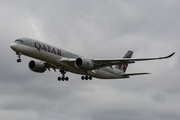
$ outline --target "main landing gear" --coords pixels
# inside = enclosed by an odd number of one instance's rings
[[[62,75],[62,77],[58,77],[58,81],[62,81],[60,80],[64,81],[68,81],[70,79],[67,77],[65,77],[65,75],[67,71],[61,69],[60,71]],[[92,76],[84,75],[86,76],[81,76],[81,79],[84,80],[92,80]]]
[[[18,56],[17,63],[18,61],[18,63],[22,61],[20,57],[21,57],[22,54],[18,52],[16,53]]]
[[[68,81],[70,79],[67,77],[65,77],[65,75],[67,71],[61,70],[60,71],[62,75],[62,77],[58,77],[58,81],[62,81],[60,80],[64,81]]]
[[[88,80],[92,80],[92,76],[85,75],[87,76],[81,76],[81,79],[84,80],[84,79],[86,80],[90,79]]]

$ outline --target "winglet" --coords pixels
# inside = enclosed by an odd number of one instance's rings
[[[167,57],[172,57],[175,53],[176,52],[173,53]]]
[[[163,59],[172,57],[175,53],[175,52],[165,57],[160,57],[160,59]]]

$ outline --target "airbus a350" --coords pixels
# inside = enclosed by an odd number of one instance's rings
[[[31,70],[35,72],[42,73],[49,69],[49,72],[51,67],[54,71],[59,70],[62,75],[61,77],[58,77],[58,80],[67,81],[69,80],[69,78],[65,76],[66,72],[71,72],[73,73],[82,75],[81,78],[83,80],[91,80],[92,78],[93,77],[101,79],[112,79],[129,78],[130,76],[137,75],[150,74],[148,73],[125,73],[129,63],[130,64],[135,63],[135,61],[157,60],[161,59],[165,59],[170,57],[174,55],[176,53],[173,53],[167,56],[163,57],[149,58],[145,58],[135,59],[131,58],[134,52],[129,50],[126,54],[125,54],[123,58],[101,59],[84,57],[73,53],[54,46],[48,44],[40,41],[28,38],[19,38],[21,39],[16,39],[10,46],[16,53],[18,56],[17,62],[21,62],[21,55],[25,55],[39,60],[31,60],[28,65],[30,69]]]

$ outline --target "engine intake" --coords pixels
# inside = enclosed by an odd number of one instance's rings
[[[35,61],[33,60],[29,62],[29,65],[28,65],[31,71],[42,73],[46,71],[46,67],[45,67],[44,63],[43,63],[39,61]]]
[[[77,58],[75,62],[75,66],[78,68],[85,70],[92,70],[94,66],[93,62],[91,60],[83,58]]]

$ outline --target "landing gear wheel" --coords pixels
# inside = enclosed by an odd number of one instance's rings
[[[88,80],[88,76],[85,76],[85,80]]]
[[[21,59],[17,59],[17,61],[18,63],[22,61]]]
[[[87,76],[81,76],[81,79],[84,80],[92,80],[92,76],[85,75]]]
[[[61,79],[61,77],[58,77],[58,81],[62,80]]]
[[[17,53],[18,57],[17,61],[18,63],[22,61],[21,58],[21,53],[17,52],[16,55]]]
[[[62,75],[62,77],[58,77],[58,81],[62,81],[60,80],[64,81],[68,81],[70,79],[67,77],[65,77],[65,73],[68,71],[61,70],[60,71]]]
[[[60,80],[64,81],[68,81],[70,79],[67,77],[58,77],[58,81],[62,81]]]
[[[67,77],[64,79],[67,81],[70,79]]]
[[[84,80],[84,76],[81,76],[81,79]]]

